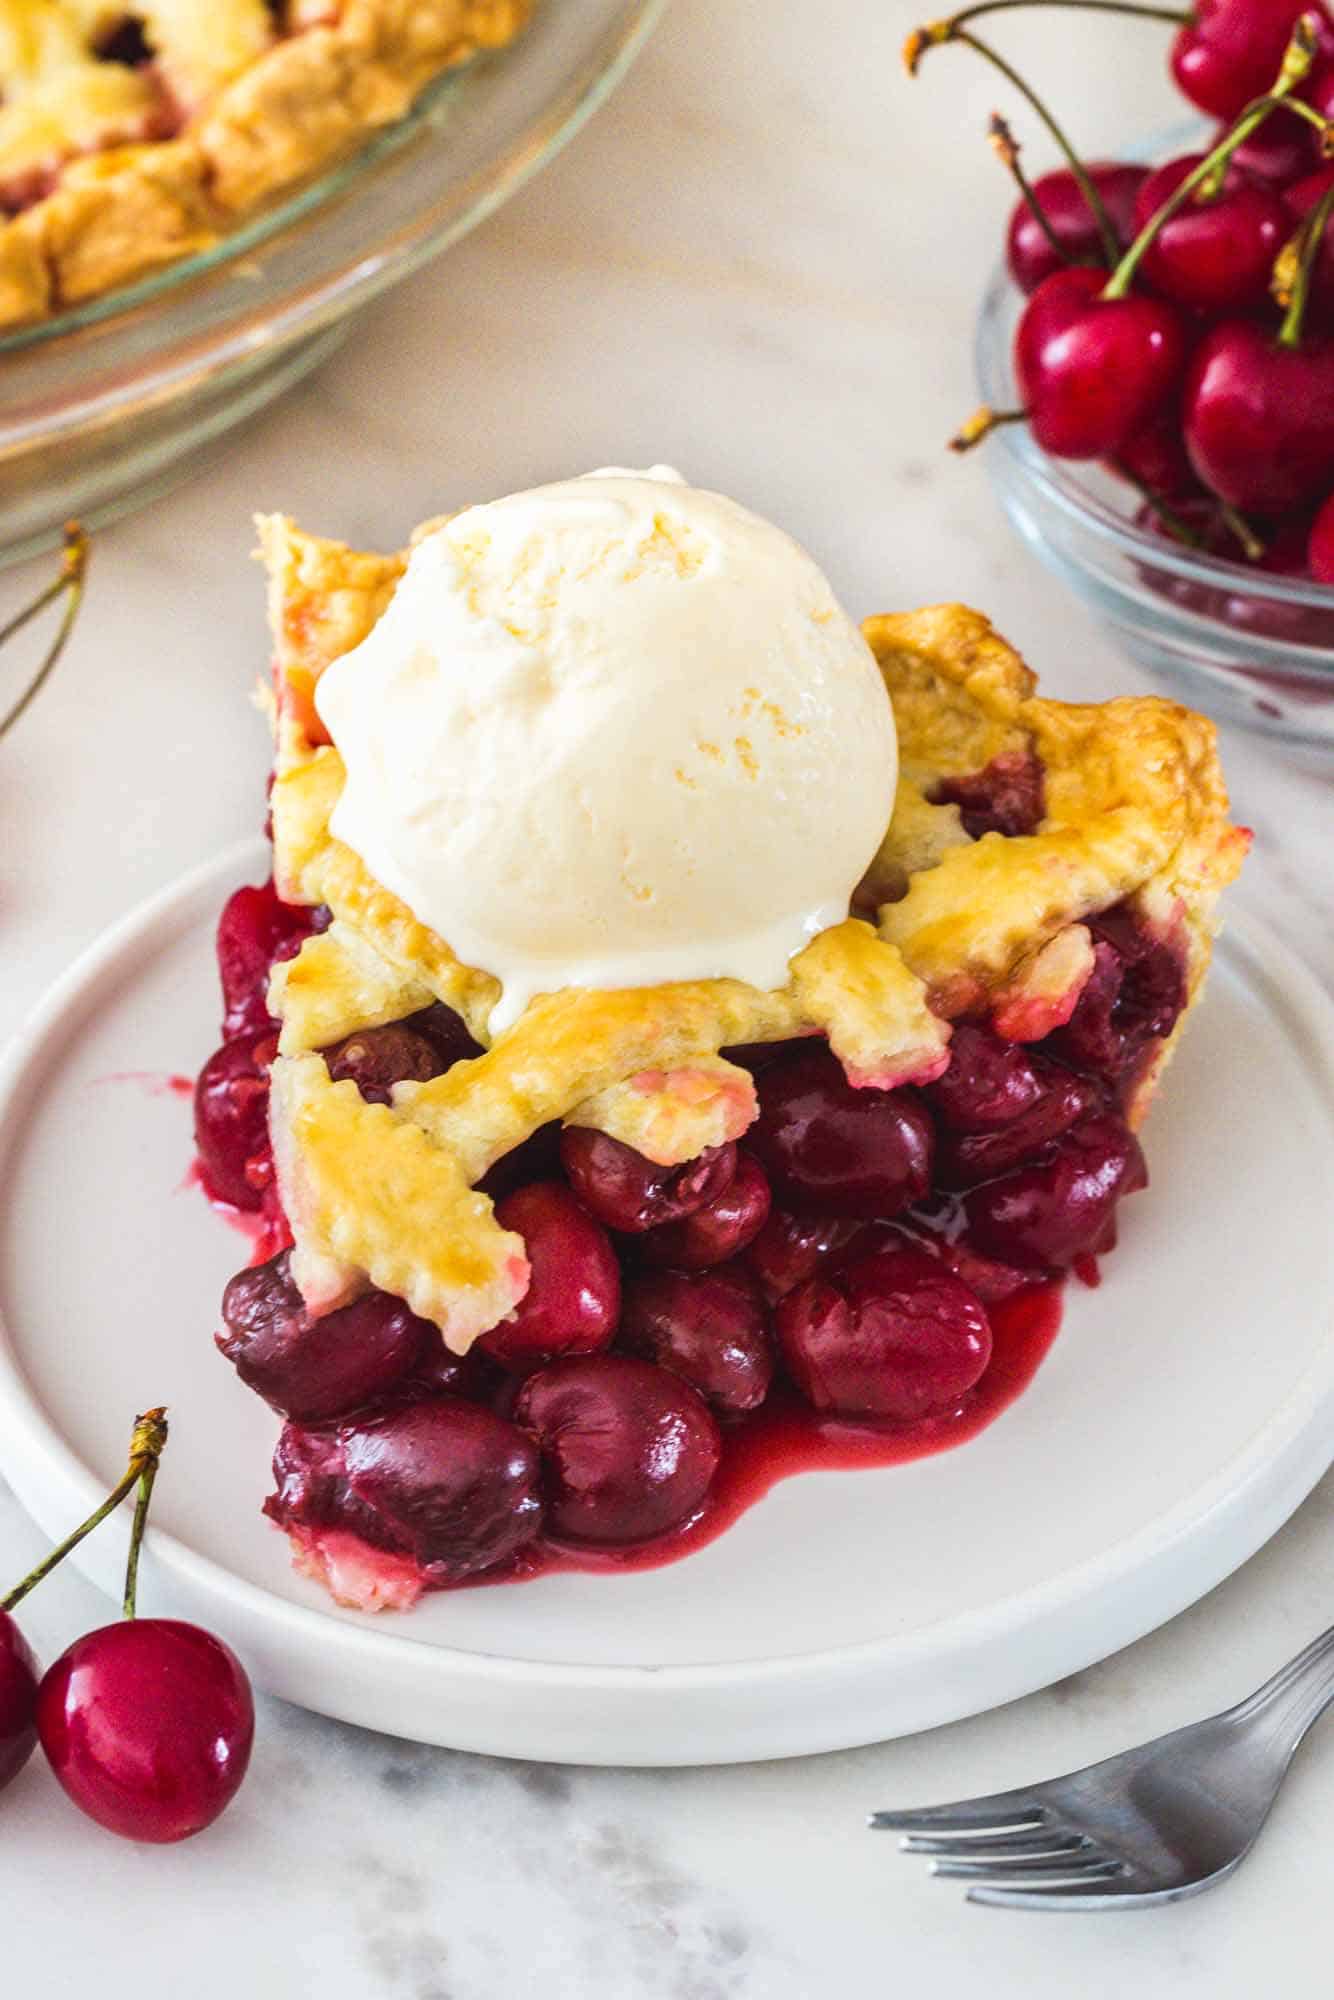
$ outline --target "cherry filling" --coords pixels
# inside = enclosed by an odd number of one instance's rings
[[[827,1049],[810,1049],[764,1072],[758,1080],[759,1113],[746,1141],[757,1155],[779,1200],[795,1209],[860,1217],[891,1216],[924,1196],[929,1188],[934,1137],[932,1122],[920,1098],[913,1091],[861,1089],[849,1084],[839,1063]]]
[[[557,1568],[667,1561],[712,1536],[782,1473],[818,1465],[893,1462],[970,1437],[1025,1386],[1056,1330],[1053,1288],[1070,1269],[1090,1278],[1114,1239],[1117,1202],[1147,1182],[1143,1156],[1119,1106],[1186,1003],[1181,954],[1124,905],[1091,920],[1095,968],[1067,1025],[1037,1045],[1016,1045],[980,1019],[954,1022],[949,1069],[926,1088],[854,1088],[825,1044],[812,1038],[741,1052],[755,1072],[760,1110],[743,1144],[712,1148],[685,1166],[663,1167],[600,1131],[547,1124],[495,1165],[482,1182],[502,1226],[522,1236],[532,1275],[525,1298],[461,1360],[404,1303],[378,1290],[314,1319],[293,1286],[286,1254],[237,1276],[226,1291],[219,1345],[245,1381],[286,1418],[267,1512],[289,1532],[298,1558],[347,1603],[408,1604],[421,1591]],[[270,966],[318,926],[318,913],[287,911],[268,890],[233,897],[218,935],[231,1036],[202,1069],[196,1091],[196,1131],[208,1189],[239,1208],[270,1200],[266,1108],[273,1031],[263,1004]],[[405,1079],[424,1081],[479,1052],[458,1015],[435,1006],[327,1047],[328,1069],[380,1103]],[[951,781],[970,831],[1014,830],[1041,817],[1040,777],[1002,758],[975,779]]]
[[[675,1168],[658,1166],[624,1143],[591,1128],[572,1126],[563,1131],[560,1144],[561,1162],[575,1192],[586,1208],[609,1228],[635,1234],[680,1221],[711,1203],[729,1186],[736,1169],[736,1147],[730,1144],[706,1149],[697,1159]]]
[[[242,1039],[224,1043],[207,1061],[197,1077],[194,1094],[194,1137],[203,1178],[210,1196],[243,1211],[259,1210],[272,1173],[267,1120],[269,1087],[265,1046]],[[273,1043],[270,1039],[266,1050],[271,1057]]]
[[[279,899],[271,881],[259,886],[244,886],[233,893],[224,906],[217,928],[216,949],[224,1001],[223,1040],[249,1035],[257,1038],[276,1029],[277,1023],[267,1008],[267,990],[274,965],[295,956],[308,936],[328,926],[328,910],[286,905]]]
[[[402,1022],[360,1031],[322,1050],[331,1079],[355,1081],[361,1096],[368,1102],[390,1104],[393,1085],[406,1080],[423,1082],[443,1073],[450,1064],[434,1041]]]
[[[1138,923],[1123,906],[1108,911],[1088,923],[1094,938],[1095,966],[1068,1025],[1051,1039],[1052,1051],[1076,1070],[1087,1070],[1116,1084],[1128,1079],[1150,1047],[1170,1034],[1185,1007],[1187,995],[1185,970],[1179,951]]]
[[[641,1244],[642,1255],[652,1263],[683,1271],[699,1271],[718,1265],[745,1249],[762,1231],[772,1207],[769,1185],[757,1162],[744,1151],[737,1155],[735,1171],[729,1183],[714,1198],[681,1220],[660,1225],[646,1233]]]
[[[930,795],[932,803],[958,805],[964,830],[975,840],[992,831],[1006,836],[1025,835],[1035,832],[1044,816],[1044,774],[1040,760],[1025,752],[1001,754],[979,773],[939,780]]]
[[[629,1355],[605,1355],[559,1361],[526,1381],[515,1408],[516,1422],[535,1437],[542,1453],[549,1526],[561,1538],[605,1544],[641,1543],[681,1527],[701,1509],[718,1467],[722,1445],[718,1427],[702,1398],[683,1380],[649,1362]]]
[[[583,1209],[564,1183],[544,1180],[518,1189],[496,1205],[496,1221],[523,1237],[530,1266],[529,1288],[512,1312],[480,1339],[482,1350],[504,1367],[516,1370],[530,1369],[562,1355],[595,1353],[612,1344],[621,1309],[621,1272],[607,1231]]]
[[[351,1531],[360,1541],[414,1561],[424,1584],[441,1587],[513,1561],[538,1533],[542,1516],[539,1457],[531,1435],[489,1410],[459,1399],[438,1395],[400,1408],[365,1414],[334,1427],[310,1428],[288,1423],[279,1440],[274,1461],[275,1492],[264,1505],[268,1515],[286,1529]]]
[[[883,1417],[907,1423],[942,1414],[957,1403],[982,1377],[992,1353],[992,1332],[985,1307],[966,1283],[917,1249],[890,1249],[854,1260],[833,1273],[813,1277],[779,1303],[775,1322],[784,1358],[798,1388],[815,1410],[843,1415]]]
[[[280,1414],[303,1424],[322,1423],[369,1402],[412,1372],[430,1350],[441,1346],[438,1330],[391,1295],[375,1289],[349,1305],[316,1319],[310,1315],[290,1275],[290,1254],[284,1251],[267,1263],[238,1272],[225,1289],[221,1310],[227,1333],[217,1336],[218,1349],[234,1364],[241,1379]]]
[[[1083,1120],[1029,1163],[969,1191],[963,1202],[968,1237],[982,1252],[1012,1264],[1041,1271],[1066,1268],[1103,1248],[1119,1198],[1147,1186],[1147,1170],[1138,1141],[1116,1114],[1102,1113]]]
[[[621,1346],[682,1377],[721,1414],[737,1416],[761,1406],[771,1385],[775,1365],[763,1305],[749,1274],[740,1266],[724,1266],[693,1277],[677,1270],[648,1273],[631,1281],[626,1290],[620,1336]]]

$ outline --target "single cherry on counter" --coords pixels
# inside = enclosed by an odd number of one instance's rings
[[[171,1619],[135,1618],[100,1628],[75,1641],[45,1673],[37,1697],[37,1728],[47,1760],[68,1796],[90,1817],[113,1832],[134,1840],[159,1844],[183,1840],[211,1825],[236,1794],[248,1767],[254,1735],[254,1709],[249,1683],[237,1657],[218,1639],[195,1625]]]
[[[199,1832],[214,1821],[235,1795],[247,1771],[254,1735],[254,1700],[244,1669],[226,1644],[197,1626],[173,1619],[136,1617],[138,1563],[154,1480],[167,1437],[166,1410],[155,1408],[136,1419],[127,1471],[108,1499],[11,1594],[10,1603],[34,1586],[65,1553],[138,1487],[126,1574],[123,1620],[79,1637],[46,1671],[36,1691],[36,1733],[54,1774],[71,1800],[100,1825],[126,1838],[153,1843],[175,1842]]]

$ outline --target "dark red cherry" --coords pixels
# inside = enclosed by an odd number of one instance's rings
[[[768,1300],[772,1303],[814,1274],[830,1253],[849,1236],[856,1226],[843,1217],[823,1217],[795,1213],[775,1207],[746,1254],[746,1264]]]
[[[767,1180],[756,1161],[744,1152],[739,1154],[733,1179],[714,1199],[684,1219],[652,1229],[643,1238],[641,1252],[650,1262],[684,1271],[696,1271],[720,1264],[746,1248],[761,1231],[770,1212],[771,1196]]]
[[[1172,45],[1170,68],[1177,85],[1190,101],[1216,118],[1231,122],[1252,98],[1264,95],[1274,84],[1297,18],[1308,9],[1306,0],[1196,0],[1189,23],[1180,29]]]
[[[358,1031],[321,1051],[333,1081],[352,1080],[363,1098],[372,1103],[390,1104],[394,1084],[407,1080],[424,1082],[443,1073],[449,1065],[434,1040],[402,1023],[393,1023]]]
[[[908,1245],[939,1261],[974,1292],[988,1308],[1033,1287],[1034,1273],[981,1254],[962,1235],[964,1220],[958,1196],[951,1194],[937,1198],[887,1227],[898,1240],[882,1234],[887,1225],[866,1224],[864,1247],[855,1237],[837,1257],[848,1262],[869,1251]]]
[[[45,1755],[67,1795],[92,1819],[121,1836],[141,1842],[168,1843],[191,1837],[212,1823],[230,1802],[246,1774],[254,1733],[253,1697],[245,1671],[228,1646],[196,1625],[166,1618],[133,1618],[95,1630],[76,1640],[44,1674],[37,1697],[37,1728]]]
[[[731,1144],[708,1148],[695,1159],[680,1166],[660,1167],[626,1144],[590,1128],[571,1126],[561,1134],[561,1161],[577,1196],[589,1212],[608,1227],[633,1234],[686,1218],[711,1202],[730,1184],[736,1169],[736,1147]]]
[[[334,1428],[308,1429],[288,1423],[273,1458],[276,1492],[265,1503],[265,1511],[284,1528],[344,1529],[377,1547],[413,1558],[430,1584],[446,1585],[509,1561],[537,1535],[542,1519],[538,1458],[531,1440],[511,1422],[478,1405],[443,1396],[357,1417]]]
[[[402,1025],[427,1038],[435,1045],[441,1059],[438,1073],[442,1073],[458,1061],[477,1057],[483,1053],[482,1045],[474,1039],[460,1015],[442,1002],[435,1002],[406,1019]]]
[[[462,1356],[452,1353],[445,1345],[438,1329],[431,1327],[433,1338],[425,1347],[410,1372],[396,1383],[388,1393],[388,1399],[396,1403],[424,1400],[446,1395],[463,1397],[488,1404],[493,1403],[506,1378],[497,1364],[484,1354],[476,1343]]]
[[[1134,295],[1105,301],[1099,295],[1108,280],[1105,272],[1076,267],[1054,273],[1034,292],[1017,326],[1014,369],[1035,440],[1054,456],[1078,459],[1116,456],[1122,444],[1144,426],[1175,390],[1184,366],[1188,345],[1178,310],[1167,301]]]
[[[889,1248],[812,1279],[782,1301],[776,1311],[777,1332],[787,1367],[802,1395],[820,1412],[912,1422],[950,1410],[980,1378],[990,1360],[992,1337],[986,1310],[969,1287],[929,1256],[910,1248]]]
[[[223,1037],[227,1041],[242,1035],[257,1039],[276,1025],[267,1008],[267,990],[273,965],[294,956],[310,933],[319,927],[316,910],[282,903],[271,880],[260,886],[245,886],[234,892],[224,905],[217,927],[216,948],[224,1001]]]
[[[207,1060],[197,1077],[194,1095],[194,1136],[206,1185],[210,1195],[246,1211],[260,1208],[267,1177],[259,1170],[268,1160],[269,1146],[267,1122],[269,1083],[249,1041],[237,1040],[225,1043]]]
[[[1314,154],[1313,131],[1293,116],[1271,116],[1233,151],[1230,164],[1247,177],[1281,193],[1294,181],[1309,172]],[[1318,73],[1324,65],[1318,65],[1302,94],[1318,109]],[[1227,126],[1222,126],[1211,137],[1205,150],[1213,150],[1226,134]]]
[[[1006,257],[1012,276],[1025,294],[1031,294],[1045,278],[1066,264],[1101,264],[1104,248],[1098,224],[1074,175],[1066,168],[1043,174],[1032,185],[1032,191],[1065,255],[1063,261],[1025,199],[1018,202],[1012,212],[1007,232]],[[1100,195],[1121,247],[1126,247],[1131,239],[1135,196],[1149,169],[1142,166],[1115,162],[1092,162],[1085,168]]]
[[[746,1140],[765,1169],[777,1198],[786,1205],[824,1215],[889,1216],[923,1196],[930,1182],[933,1134],[931,1121],[918,1097],[910,1091],[853,1087],[829,1050],[814,1048],[764,1073],[759,1080],[760,1113]]]
[[[516,1420],[536,1437],[542,1451],[548,1523],[555,1534],[572,1540],[620,1545],[648,1540],[681,1526],[700,1512],[716,1473],[721,1451],[721,1434],[704,1400],[683,1379],[637,1356],[611,1354],[559,1361],[527,1379],[516,1405]]]
[[[1045,781],[1041,761],[1026,753],[1001,753],[979,772],[938,780],[930,794],[933,803],[958,805],[964,830],[975,840],[990,832],[998,832],[1008,837],[1035,833],[1045,813]]]
[[[937,1117],[959,1132],[982,1132],[1007,1124],[1033,1108],[1043,1096],[1044,1082],[1026,1047],[1003,1039],[989,1028],[966,1020],[955,1023],[949,1048],[949,1068],[925,1093]]]
[[[531,1269],[528,1291],[506,1319],[480,1337],[479,1347],[508,1370],[527,1370],[562,1355],[594,1353],[608,1347],[616,1331],[621,1305],[620,1269],[607,1231],[583,1209],[564,1182],[544,1181],[518,1189],[497,1205],[496,1221],[522,1236]]]
[[[1147,1171],[1139,1144],[1116,1114],[1102,1113],[1086,1119],[1061,1138],[1046,1158],[975,1188],[963,1198],[968,1238],[986,1255],[1029,1269],[1064,1269],[1080,1257],[1100,1250],[1119,1198],[1147,1185]]]
[[[552,1121],[538,1128],[516,1147],[496,1161],[477,1186],[495,1202],[530,1182],[556,1178],[561,1172],[561,1128],[558,1122]]]
[[[1307,544],[1307,561],[1311,576],[1322,583],[1334,584],[1334,496],[1330,496],[1320,507],[1310,528]]]
[[[1094,938],[1094,969],[1067,1026],[1050,1038],[1053,1051],[1076,1067],[1115,1083],[1127,1075],[1150,1044],[1166,1037],[1174,1028],[1186,1001],[1186,975],[1180,949],[1161,938],[1125,908],[1117,906],[1088,921]]]
[[[1240,312],[1267,304],[1273,263],[1291,230],[1290,217],[1278,193],[1247,178],[1233,163],[1220,194],[1205,202],[1193,195],[1158,231],[1143,258],[1140,269],[1149,286],[1181,305],[1201,313]],[[1140,188],[1136,203],[1136,229],[1146,224],[1204,158],[1203,152],[1180,156],[1156,168]]]
[[[757,1407],[767,1395],[773,1373],[773,1358],[766,1332],[765,1314],[754,1288],[743,1268],[724,1266],[692,1274],[674,1271],[647,1273],[630,1281],[626,1290],[620,1345],[683,1378],[720,1412],[734,1416]]]
[[[935,1172],[938,1185],[947,1188],[967,1187],[996,1176],[1042,1155],[1051,1143],[1084,1118],[1103,1107],[1103,1092],[1095,1082],[1052,1063],[1042,1065],[1043,1089],[1038,1102],[1005,1125],[989,1131],[943,1134],[938,1143]]]
[[[1308,338],[1298,347],[1283,346],[1264,328],[1248,320],[1228,319],[1210,329],[1197,349],[1186,379],[1182,405],[1184,436],[1193,467],[1211,490],[1244,513],[1281,513],[1318,497],[1327,488],[1334,459],[1334,340]]]
[[[414,1315],[403,1301],[374,1289],[345,1307],[316,1318],[310,1315],[290,1275],[290,1252],[284,1251],[267,1263],[241,1271],[227,1284],[221,1308],[227,1332],[217,1336],[217,1345],[245,1383],[279,1413],[303,1424],[319,1423],[344,1414],[377,1397],[411,1372],[439,1338],[435,1327]]]
[[[37,1741],[35,1714],[40,1670],[35,1657],[16,1622],[7,1612],[0,1610],[0,1790],[10,1783],[26,1763]]]
[[[1197,502],[1205,493],[1190,463],[1182,437],[1180,413],[1174,398],[1120,446],[1117,458],[1108,462],[1112,470],[1137,482],[1143,488],[1181,512],[1185,503]],[[1163,527],[1161,515],[1149,508],[1158,533]],[[1210,505],[1211,517],[1217,519],[1217,504]]]

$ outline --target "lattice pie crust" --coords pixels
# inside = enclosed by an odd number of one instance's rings
[[[404,1298],[461,1353],[521,1299],[529,1277],[522,1239],[501,1229],[477,1183],[494,1162],[551,1119],[601,1128],[665,1165],[742,1134],[755,1111],[752,1076],[719,1050],[821,1032],[858,1085],[931,1081],[947,1064],[951,1018],[987,1010],[1005,1035],[1036,1040],[1069,1019],[1094,960],[1083,919],[1127,899],[1156,931],[1179,939],[1192,1001],[1208,968],[1216,897],[1240,866],[1248,837],[1229,823],[1211,723],[1159,697],[1077,706],[1036,697],[1034,676],[980,615],[956,604],[870,619],[864,627],[895,703],[902,767],[893,820],[848,920],[821,934],[792,961],[788,986],[768,994],[729,979],[609,992],[571,989],[540,997],[479,1056],[426,1083],[400,1083],[389,1107],[364,1102],[353,1081],[332,1082],[318,1049],[357,1030],[399,1019],[439,999],[462,1014],[479,1042],[498,989],[489,975],[464,965],[328,831],[344,768],[315,715],[311,694],[323,668],[364,638],[384,609],[407,558],[354,552],[274,516],[260,522],[275,645],[273,832],[278,893],[289,902],[328,905],[334,921],[275,972],[270,1003],[283,1024],[272,1076],[271,1120],[280,1191],[294,1232],[293,1274],[314,1311],[333,1310],[370,1282]],[[1044,769],[1046,818],[1032,835],[968,837],[956,805],[930,803],[936,783],[1035,755]],[[1138,1123],[1171,1044],[1138,1079],[1128,1115]]]

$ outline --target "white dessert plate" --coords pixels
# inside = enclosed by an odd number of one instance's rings
[[[202,1621],[235,1643],[264,1689],[376,1730],[473,1750],[571,1762],[666,1765],[765,1758],[845,1747],[946,1722],[1022,1695],[1117,1649],[1186,1607],[1250,1556],[1293,1511],[1330,1463],[1334,1401],[1334,1007],[1301,964],[1250,921],[1236,918],[1148,1130],[1154,1188],[1126,1206],[1121,1244],[1098,1291],[1070,1287],[1063,1331],[1029,1390],[973,1443],[907,1466],[787,1479],[718,1540],[679,1564],[624,1574],[553,1574],[533,1582],[434,1596],[408,1616],[346,1614],[290,1569],[285,1540],[259,1516],[276,1422],[213,1351],[219,1292],[247,1248],[189,1184],[190,1105],[159,1080],[195,1068],[209,1051],[219,1010],[210,943],[224,893],[265,871],[266,853],[254,843],[214,861],[126,920],[74,966],[17,1039],[0,1087],[0,1468],[48,1535],[68,1530],[120,1470],[133,1412],[155,1401],[171,1405],[174,1436],[155,1500],[145,1603]],[[77,1559],[107,1591],[118,1591],[127,1522],[120,1520],[83,1545]]]

